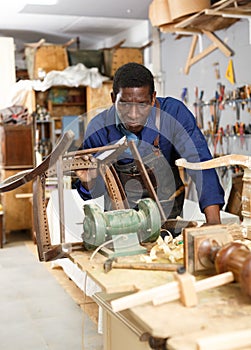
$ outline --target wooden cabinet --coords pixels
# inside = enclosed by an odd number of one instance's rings
[[[103,83],[101,87],[97,88],[92,88],[89,86],[71,87],[63,86],[54,86],[45,91],[34,91],[35,95],[35,102],[34,111],[41,107],[45,108],[49,115],[49,119],[40,118],[38,112],[36,117],[37,123],[37,127],[36,127],[38,135],[37,148],[38,150],[38,144],[43,137],[42,132],[46,135],[45,139],[50,139],[52,149],[64,130],[63,119],[65,117],[79,117],[80,124],[79,127],[80,129],[79,136],[82,140],[85,129],[90,119],[102,110],[111,105],[111,98],[112,82],[108,81]],[[49,125],[48,120],[53,123]]]
[[[8,192],[2,193],[1,197],[1,201],[3,206],[4,212],[4,231],[6,235],[7,235],[13,231],[18,231],[27,230],[31,232],[32,228],[32,207],[31,198],[27,197],[19,198],[19,195],[30,194],[32,193],[32,182],[30,182],[14,190]],[[1,180],[6,179],[19,173],[22,170],[7,170],[3,169],[1,172]]]
[[[18,173],[27,169],[31,169],[35,166],[34,145],[34,124],[24,125],[18,125],[5,125],[0,127],[0,135],[1,139],[0,153],[1,157],[0,164],[0,182],[10,177],[14,176]],[[32,183],[30,182],[18,188],[18,189],[7,192],[1,193],[1,202],[3,206],[4,216],[4,230],[7,235],[10,231],[31,230],[32,226],[32,207],[29,199],[23,199],[17,198],[17,194],[32,193]]]
[[[19,169],[33,167],[34,165],[34,129],[33,124],[25,125],[15,125],[11,125],[0,126],[0,138],[1,142],[0,147],[0,160],[1,166],[7,169]]]

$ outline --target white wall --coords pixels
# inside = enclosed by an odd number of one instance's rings
[[[95,47],[99,48],[104,47],[111,47],[119,42],[124,39],[126,39],[126,41],[123,45],[123,46],[134,47],[140,47],[146,44],[149,40],[149,24],[148,20],[141,20],[143,21],[138,21],[138,25],[133,25],[130,30],[127,30],[123,32],[121,32],[117,35],[106,39],[106,40],[101,43],[96,43]]]
[[[4,108],[7,107],[8,96],[10,91],[11,86],[15,83],[16,79],[15,70],[15,54],[14,39],[7,37],[0,37],[0,50],[1,54],[0,57],[0,108]]]

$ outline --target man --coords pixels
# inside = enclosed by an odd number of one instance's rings
[[[137,63],[129,63],[120,67],[114,76],[113,89],[111,95],[113,106],[97,115],[89,122],[83,144],[84,149],[104,146],[108,144],[113,144],[124,136],[129,140],[134,140],[138,150],[146,167],[167,218],[174,218],[181,214],[184,198],[183,186],[175,160],[182,157],[191,162],[198,162],[208,160],[212,158],[205,139],[196,124],[195,118],[182,102],[171,97],[163,98],[156,98],[153,76],[147,68]],[[205,214],[207,224],[220,224],[220,209],[224,204],[224,193],[215,170],[211,169],[202,171],[188,171],[196,186],[201,211]],[[114,165],[126,192],[130,207],[136,207],[139,199],[149,196],[129,149],[127,149]],[[79,179],[75,185],[82,199],[94,198],[104,193],[104,184],[98,177],[97,170],[80,170],[76,173]]]

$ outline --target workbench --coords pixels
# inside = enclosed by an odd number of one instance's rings
[[[103,272],[103,264],[106,258],[100,254],[96,255],[94,259],[90,261],[91,252],[71,252],[70,259],[96,283],[100,286],[102,291],[93,295],[94,300],[102,307],[103,317],[104,350],[125,350],[132,349],[136,350],[151,349],[185,350],[250,349],[251,343],[251,299],[243,294],[238,284],[233,283],[198,293],[198,304],[194,307],[184,307],[179,300],[158,306],[154,306],[150,303],[128,309],[114,314],[110,304],[111,300],[133,292],[158,286],[173,281],[173,272],[158,271],[126,270],[114,269],[107,273]],[[239,344],[238,347],[233,347],[234,344]]]

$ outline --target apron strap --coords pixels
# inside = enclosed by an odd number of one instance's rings
[[[155,124],[159,132],[160,128],[160,104],[158,100],[156,98],[156,122]],[[158,134],[154,141],[154,143],[153,143],[155,148],[159,148],[159,134]]]

